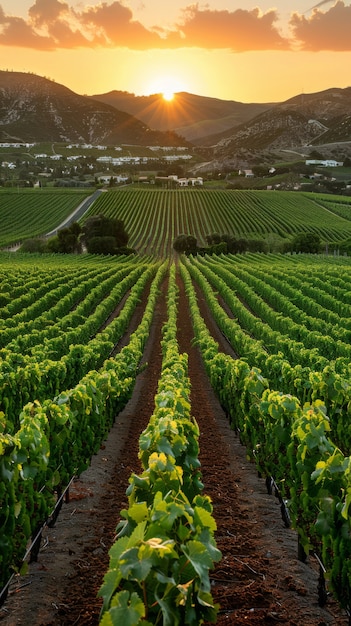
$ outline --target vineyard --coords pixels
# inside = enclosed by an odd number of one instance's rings
[[[1,574],[2,602],[6,598],[13,574],[22,569],[24,561],[37,559],[38,538],[44,525],[55,524],[67,487],[86,469],[108,435],[116,416],[131,398],[161,291],[166,294],[167,308],[160,347],[163,356],[154,408],[148,424],[139,437],[141,472],[130,474],[127,508],[122,512],[118,538],[110,551],[110,564],[101,575],[102,625],[117,623],[187,623],[216,622],[219,605],[212,596],[211,572],[225,555],[215,546],[216,515],[204,488],[199,457],[199,428],[192,414],[186,352],[180,352],[178,296],[179,283],[185,291],[192,320],[194,341],[201,352],[207,374],[232,427],[270,490],[275,489],[282,505],[282,523],[297,529],[299,559],[305,560],[311,552],[316,553],[325,569],[324,581],[347,612],[351,604],[350,569],[350,446],[349,410],[351,398],[350,371],[350,319],[351,290],[350,261],[346,258],[267,255],[185,258],[175,264],[145,256],[106,259],[87,255],[61,258],[24,255],[10,259],[5,253],[1,259],[1,487]],[[198,302],[204,301],[228,348],[224,352],[205,323]],[[123,347],[120,343],[142,298],[147,302],[136,327]]]
[[[113,481],[124,496],[108,496],[107,516],[111,531],[109,542],[101,540],[105,559],[98,562],[94,574],[83,577],[78,597],[86,596],[86,609],[66,598],[56,616],[31,618],[31,623],[123,625],[178,624],[269,624],[277,620],[287,625],[348,624],[351,617],[351,431],[350,427],[351,387],[351,260],[346,256],[255,254],[173,257],[170,243],[180,232],[194,232],[203,244],[209,232],[230,232],[238,236],[274,233],[284,237],[306,229],[335,242],[350,235],[351,226],[346,217],[336,217],[330,199],[283,193],[178,191],[128,189],[101,194],[89,211],[123,219],[140,254],[125,256],[0,254],[0,595],[0,620],[7,626],[21,622],[21,594],[16,593],[34,563],[40,563],[43,533],[57,526],[76,484],[107,444],[109,433],[119,431],[118,419],[134,399],[141,379],[146,383],[138,412],[145,415],[145,424],[133,419],[124,447],[126,457]],[[296,560],[308,567],[313,558],[318,564],[318,586],[311,602],[317,617],[311,618],[311,607],[296,619],[285,611],[282,598],[265,585],[272,574],[267,558],[250,565],[243,563],[245,522],[236,533],[232,530],[240,523],[230,499],[228,465],[240,474],[226,447],[205,434],[216,411],[208,411],[202,397],[204,386],[212,389],[229,429],[245,454],[249,469],[261,478],[268,496],[279,503],[278,525],[296,536]],[[54,207],[53,226],[75,208],[71,201],[62,212]],[[29,590],[23,613],[29,615],[33,601]],[[323,608],[336,601],[339,608],[332,616]],[[195,352],[203,370],[203,378],[196,379],[201,366],[193,364]],[[37,603],[45,601],[45,592],[38,591]],[[251,577],[241,585],[242,569]],[[64,593],[75,593],[73,580]],[[256,572],[261,568],[269,573],[261,578]]]
[[[25,239],[45,235],[52,232],[70,216],[84,200],[94,200],[84,215],[77,213],[76,220],[81,223],[90,216],[102,213],[108,217],[122,220],[130,237],[129,245],[142,255],[149,254],[159,258],[168,258],[173,255],[173,241],[179,234],[191,234],[195,236],[200,247],[206,245],[206,237],[213,233],[228,234],[240,238],[265,240],[270,247],[276,242],[288,241],[298,234],[311,232],[319,236],[322,243],[339,243],[351,236],[351,202],[349,197],[327,196],[322,194],[314,195],[302,192],[210,189],[177,189],[173,190],[128,186],[95,193],[98,197],[88,190],[72,190],[51,188],[11,190],[0,190],[0,246],[4,247],[19,243]]]
[[[197,237],[200,247],[206,245],[206,236],[212,233],[226,233],[239,237],[268,239],[273,238],[289,238],[299,233],[312,232],[319,235],[322,241],[337,242],[347,238],[351,232],[351,203],[344,197],[338,206],[344,208],[344,215],[339,215],[323,196],[321,201],[309,194],[289,192],[259,191],[246,191],[182,189],[177,190],[149,189],[125,189],[101,195],[85,217],[95,213],[100,213],[123,220],[130,235],[130,245],[143,254],[152,254],[162,257],[171,256],[174,238],[181,234],[193,234]]]
[[[41,188],[42,189],[23,189],[19,190],[9,189],[0,189],[0,204],[1,208],[0,223],[0,247],[10,246],[30,237],[41,236],[51,231],[67,218],[90,193],[86,190],[61,190]]]

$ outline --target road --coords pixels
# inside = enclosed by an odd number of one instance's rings
[[[44,237],[47,238],[57,235],[58,231],[70,225],[74,222],[79,220],[88,210],[90,207],[104,190],[99,189],[95,191],[92,195],[82,201],[78,207],[58,226],[53,230],[45,234]]]

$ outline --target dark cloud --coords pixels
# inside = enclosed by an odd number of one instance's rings
[[[318,9],[314,9],[310,17],[306,17],[305,15],[293,14],[291,18],[290,23],[294,36],[300,43],[300,49],[307,51],[320,51],[324,50],[333,51],[351,51],[351,6],[346,6],[343,1],[339,1],[327,11],[322,11]]]

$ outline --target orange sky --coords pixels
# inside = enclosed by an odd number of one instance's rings
[[[165,91],[187,91],[195,94],[245,102],[273,102],[282,101],[301,92],[309,93],[333,87],[346,87],[351,85],[349,70],[351,66],[351,2],[328,0],[315,3],[304,0],[294,1],[294,9],[276,7],[269,1],[209,0],[205,3],[187,4],[186,0],[127,0],[99,2],[88,0],[0,0],[0,35],[1,69],[31,72],[51,78],[78,93],[93,95],[117,89],[141,95]]]

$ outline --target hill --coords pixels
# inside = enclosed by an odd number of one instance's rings
[[[127,113],[105,103],[96,101],[91,98],[79,95],[64,86],[42,77],[27,73],[0,71],[0,142],[26,142],[62,141],[110,145],[124,143],[139,145],[183,145],[185,141],[174,135],[150,130],[146,124]]]
[[[174,99],[170,102],[165,101],[160,94],[139,97],[124,91],[112,91],[105,94],[95,95],[91,97],[134,115],[153,128],[161,130],[172,129],[196,145],[211,146],[214,150],[215,157],[219,158],[236,152],[245,157],[250,152],[261,154],[267,151],[276,151],[320,146],[351,141],[351,87],[345,89],[333,88],[320,92],[309,94],[300,94],[282,103],[245,103],[198,96],[184,92],[176,93]]]
[[[123,144],[142,146],[168,146],[191,145],[201,148],[202,158],[210,164],[208,169],[241,166],[244,162],[272,161],[272,157],[284,160],[289,152],[303,159],[315,151],[322,151],[324,158],[344,159],[351,156],[351,87],[345,89],[333,88],[313,94],[301,94],[281,103],[243,103],[199,96],[183,92],[177,93],[172,101],[168,102],[159,94],[138,97],[127,92],[115,91],[93,96],[82,96],[48,79],[27,73],[0,71],[0,142],[66,142],[110,145]]]
[[[200,96],[185,92],[178,92],[172,101],[166,101],[161,94],[155,94],[148,96],[139,96],[123,91],[115,90],[111,92],[90,96],[95,100],[111,105],[120,110],[126,111],[141,120],[153,129],[164,131],[172,129],[193,143],[202,143],[204,137],[215,133],[224,132],[228,129],[245,123],[259,114],[271,108],[273,104],[244,103]]]
[[[234,152],[247,151],[259,153],[266,151],[278,151],[290,149],[295,149],[303,154],[317,147],[326,149],[329,144],[329,150],[335,149],[335,144],[351,141],[351,88],[341,89],[336,88],[312,94],[301,94],[271,108],[245,123],[228,130],[225,134],[213,136],[207,139],[207,143],[214,145],[216,157],[227,155]]]

